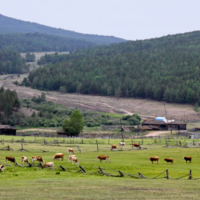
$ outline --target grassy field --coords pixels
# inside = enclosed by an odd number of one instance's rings
[[[16,158],[17,162],[21,164],[21,156],[27,156],[30,162],[32,156],[39,155],[47,162],[51,161],[55,153],[63,152],[66,155],[64,161],[54,161],[55,169],[41,169],[37,164],[31,168],[22,167],[11,164],[11,166],[5,165],[6,168],[4,173],[0,173],[0,187],[1,185],[0,195],[1,199],[85,199],[176,199],[187,199],[185,198],[199,199],[200,194],[199,187],[200,180],[188,180],[188,176],[182,179],[177,180],[169,179],[165,179],[166,174],[164,173],[156,179],[141,179],[131,178],[127,173],[133,174],[137,175],[138,171],[148,178],[153,178],[168,169],[170,178],[177,178],[188,174],[191,168],[194,179],[200,177],[200,148],[168,148],[164,147],[165,142],[163,138],[155,146],[153,138],[144,141],[143,147],[149,148],[144,150],[134,150],[130,151],[132,140],[125,140],[127,145],[123,151],[110,151],[110,144],[118,143],[121,140],[112,140],[98,139],[99,146],[99,151],[97,151],[96,139],[84,139],[84,144],[80,144],[82,139],[75,139],[73,144],[68,144],[71,139],[65,139],[65,143],[56,146],[55,144],[50,146],[51,141],[58,140],[55,138],[44,138],[50,144],[44,146],[42,137],[36,138],[37,143],[33,143],[36,137],[25,137],[24,149],[30,152],[24,152],[18,151],[21,147],[20,143],[11,143],[10,141],[13,137],[14,141],[23,139],[21,137],[1,136],[1,139],[4,139],[4,144],[0,143],[0,149],[9,145],[16,151],[4,151],[0,150],[1,164],[5,163],[4,156],[12,156]],[[73,147],[81,166],[87,171],[86,175],[78,171],[79,167],[67,161],[68,154],[65,153],[68,147]],[[117,175],[119,170],[125,174],[125,177],[109,177],[98,174],[92,174],[98,171],[99,165],[107,172]],[[101,163],[95,158],[99,155],[109,155],[111,163]],[[160,156],[160,163],[157,165],[156,163],[152,164],[147,158],[151,156]],[[185,163],[183,156],[192,156],[192,163]],[[169,164],[165,163],[164,158],[174,158],[174,164]],[[77,142],[82,152],[81,154],[75,146]],[[60,164],[68,170],[63,172],[60,167]],[[132,142],[142,141],[136,139]],[[58,139],[61,143],[64,139]],[[47,151],[44,154],[43,150]]]

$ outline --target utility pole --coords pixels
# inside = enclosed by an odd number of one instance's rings
[[[122,123],[120,118],[121,129],[122,141],[123,143],[124,141],[124,137],[122,127]]]
[[[167,114],[166,107],[164,103],[165,111],[165,117]]]

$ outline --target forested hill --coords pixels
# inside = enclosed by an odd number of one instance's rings
[[[66,38],[54,35],[43,34],[39,33],[26,33],[24,34],[17,33],[13,34],[0,34],[0,49],[13,50],[15,50],[21,52],[31,52],[52,51],[73,51],[77,49],[88,48],[86,47],[97,46],[94,43],[83,40],[78,40]]]
[[[25,59],[23,59],[19,53],[15,51],[9,50],[0,50],[0,75],[3,74],[13,74],[27,72],[28,70],[28,66],[24,63],[26,63]]]
[[[83,34],[72,31],[61,29],[51,27],[34,23],[24,21],[4,16],[0,14],[0,34],[17,33],[42,33],[47,34],[60,36],[68,38],[68,39],[83,40],[99,45],[105,44],[106,45],[113,43],[118,43],[123,42],[126,40],[110,36],[104,36],[88,34]]]
[[[184,103],[200,103],[200,32],[193,32],[189,33],[170,36],[149,40],[129,42],[102,47],[91,48],[79,51],[69,55],[61,55],[55,54],[52,56],[46,56],[41,59],[40,64],[51,62],[43,67],[31,72],[29,76],[29,80],[34,88],[49,90],[57,90],[71,92],[80,92],[83,94],[93,94],[109,96],[124,97],[133,97],[146,98],[171,102]]]

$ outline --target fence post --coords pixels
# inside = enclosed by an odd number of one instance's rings
[[[97,151],[99,151],[98,147],[98,143],[96,139],[97,149]]]
[[[189,178],[187,179],[192,179],[192,170],[190,170],[189,174]]]
[[[166,173],[166,178],[169,179],[169,173],[167,168]]]

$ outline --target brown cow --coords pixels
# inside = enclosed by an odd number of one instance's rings
[[[50,168],[48,167],[54,168],[54,163],[52,162],[48,162],[44,164],[43,167],[46,168]]]
[[[71,159],[72,160],[73,157],[77,157],[74,155],[69,155],[68,158],[68,163]]]
[[[97,159],[101,160],[99,161],[102,162],[102,160],[106,160],[106,162],[109,161],[110,163],[109,156],[105,155],[100,155],[102,156],[98,156]]]
[[[54,155],[53,160],[58,159],[58,161],[60,157],[61,158],[63,162],[64,156],[64,154],[62,153],[58,153]]]
[[[5,157],[6,159],[6,164],[8,160],[9,161],[12,162],[16,164],[16,161],[14,157]]]
[[[117,149],[117,146],[118,145],[114,144],[111,146],[111,150],[116,149]]]
[[[77,158],[76,157],[72,157],[72,164],[77,163],[75,164],[79,165],[79,162]]]
[[[153,163],[153,161],[157,161],[157,165],[159,162],[159,157],[149,157],[149,160],[152,161],[152,165]]]
[[[132,145],[132,149],[134,147],[138,147],[140,150],[141,148],[140,144],[134,143]]]
[[[32,164],[34,161],[38,161],[43,163],[44,165],[44,162],[42,158],[43,157],[37,156],[33,156],[32,159]]]
[[[0,165],[0,171],[3,172],[4,172],[4,168],[5,170],[4,165]]]
[[[191,164],[192,157],[184,157],[182,158],[186,160],[186,162],[187,164],[187,161],[190,161]]]
[[[67,151],[67,153],[73,153],[74,154],[75,153],[72,148],[68,148]]]
[[[170,161],[172,165],[173,163],[173,158],[165,158],[167,159],[163,159],[167,162],[167,165]]]

